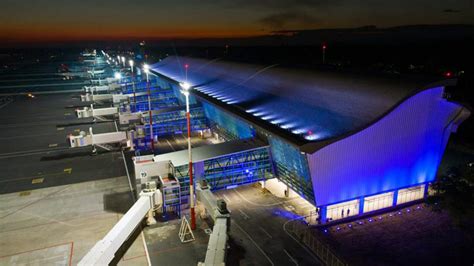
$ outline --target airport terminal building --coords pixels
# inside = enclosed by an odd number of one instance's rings
[[[201,108],[210,128],[216,128],[232,142],[196,148],[194,170],[197,177],[207,179],[213,186],[221,178],[234,178],[243,181],[236,184],[275,177],[317,207],[323,222],[361,214],[409,202],[426,196],[429,182],[434,180],[451,132],[455,132],[460,123],[470,115],[470,111],[463,105],[450,101],[445,89],[454,85],[456,80],[448,80],[436,83],[412,79],[393,79],[323,71],[318,72],[283,68],[276,65],[266,66],[184,57],[168,57],[150,67],[157,83],[162,88],[171,89],[180,101],[185,101],[180,92],[180,83],[187,82],[192,86],[191,103]],[[178,162],[182,156],[176,156],[175,166],[179,172],[186,171],[186,160]]]

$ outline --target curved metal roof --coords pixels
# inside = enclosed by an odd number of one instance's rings
[[[177,82],[183,82],[187,80],[184,65],[188,65],[187,82],[194,88],[193,93],[203,99],[217,105],[257,126],[286,139],[296,145],[306,152],[312,152],[343,136],[356,132],[370,125],[404,100],[424,87],[427,81],[370,77],[356,74],[338,73],[323,71],[311,71],[283,68],[276,65],[266,66],[228,62],[218,59],[210,60],[186,57],[171,56],[151,66],[153,72]]]

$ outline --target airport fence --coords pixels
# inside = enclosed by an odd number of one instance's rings
[[[335,252],[331,250],[329,246],[321,241],[310,229],[307,224],[300,220],[293,220],[286,224],[285,229],[299,241],[311,250],[325,265],[332,266],[349,266],[346,262],[337,256]]]

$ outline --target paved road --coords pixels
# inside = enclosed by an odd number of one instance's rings
[[[232,213],[231,228],[231,247],[229,251],[227,265],[319,265],[321,264],[314,255],[306,250],[286,233],[283,228],[284,223],[299,216],[288,210],[292,208],[289,204],[292,200],[278,198],[270,194],[264,194],[257,188],[250,186],[244,186],[231,190],[220,191],[215,194],[226,201],[229,209]]]

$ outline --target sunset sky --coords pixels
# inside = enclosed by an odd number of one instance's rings
[[[376,25],[380,27],[414,24],[474,24],[473,0],[409,0],[392,1],[368,0],[364,1],[340,0],[238,0],[231,1],[217,0],[192,0],[188,1],[172,0],[114,0],[103,0],[99,1],[87,0],[2,0],[0,7],[0,40],[23,42],[53,40],[95,40],[141,38],[224,37],[263,35],[275,30],[356,27],[366,25]]]

